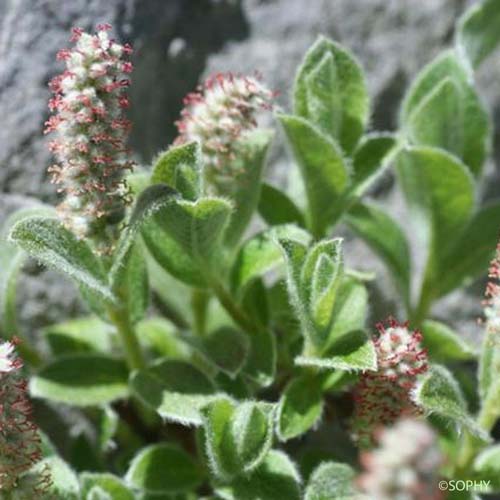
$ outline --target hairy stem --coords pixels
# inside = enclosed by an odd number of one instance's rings
[[[200,336],[204,336],[206,332],[207,306],[208,307],[210,296],[208,292],[204,290],[200,289],[193,289],[191,297],[191,304],[193,312],[193,329],[196,334]]]
[[[219,301],[224,308],[235,322],[247,332],[252,334],[255,328],[252,322],[246,314],[234,300],[230,294],[218,280],[212,279],[210,282],[213,290]]]
[[[145,366],[145,362],[137,337],[136,333],[128,317],[127,311],[121,308],[110,308],[108,311],[109,317],[117,329],[127,362],[130,370],[137,370],[142,368]]]

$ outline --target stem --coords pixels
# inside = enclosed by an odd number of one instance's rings
[[[204,336],[206,332],[207,309],[210,298],[210,295],[204,290],[200,289],[193,289],[191,297],[191,304],[193,312],[194,318],[193,325],[193,329],[197,335]]]
[[[467,432],[465,435],[457,462],[456,472],[464,477],[470,468],[478,452],[485,445],[480,439],[476,438]],[[477,422],[481,428],[490,433],[494,426],[500,415],[500,407],[499,402],[500,398],[500,394],[495,394],[494,396],[490,396],[485,399],[480,412],[477,418]]]
[[[424,286],[421,293],[419,302],[416,308],[412,312],[410,316],[411,322],[413,328],[420,328],[422,324],[428,315],[430,309],[433,301],[433,297],[429,290],[426,290]]]
[[[210,281],[213,291],[222,305],[234,321],[250,334],[252,334],[255,329],[253,324],[244,311],[242,311],[237,303],[233,299],[226,289],[222,286],[218,280],[212,279]]]
[[[145,362],[136,334],[134,329],[129,320],[127,311],[121,308],[109,308],[108,313],[111,320],[116,327],[119,335],[126,358],[130,370],[137,370],[142,368],[145,366]]]

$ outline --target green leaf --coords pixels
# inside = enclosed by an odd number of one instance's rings
[[[322,386],[322,378],[315,376],[304,375],[295,378],[288,384],[280,399],[277,412],[277,422],[276,431],[278,436],[281,441],[286,441],[306,433],[310,429],[317,425],[321,417],[323,409]]]
[[[256,328],[249,337],[250,341],[250,351],[247,362],[243,370],[246,375],[261,386],[265,387],[270,385],[274,380],[276,371],[277,357],[277,348],[275,335],[271,329],[263,328]]]
[[[191,352],[190,348],[180,337],[175,326],[168,320],[158,317],[152,317],[141,321],[137,324],[136,329],[137,335],[141,342],[149,346],[158,354],[162,357],[167,357],[175,359],[182,359],[187,360]]]
[[[279,115],[278,117],[285,131],[299,167],[306,191],[308,208],[307,215],[307,224],[315,236],[321,237],[329,226],[338,218],[343,208],[344,200],[343,196],[349,184],[350,169],[340,149],[333,140],[325,135],[311,123],[303,118],[289,115]]]
[[[165,359],[158,361],[146,369],[132,374],[130,382],[131,389],[135,395],[145,403],[155,409],[162,418],[185,425],[201,425],[200,408],[220,396],[215,391],[214,384],[199,370],[192,365],[183,361]]]
[[[328,338],[332,322],[334,307],[338,289],[342,281],[343,273],[343,258],[341,250],[341,240],[337,239],[320,241],[308,250],[302,244],[286,239],[280,239],[279,242],[286,258],[288,271],[288,278],[287,282],[290,300],[300,321],[305,342],[303,351],[309,355],[313,353],[320,353]]]
[[[373,251],[385,262],[390,271],[391,275],[403,296],[405,303],[409,304],[411,267],[410,254],[407,239],[401,227],[387,214],[375,204],[360,203],[351,208],[345,219],[349,227],[368,244]]]
[[[98,487],[103,493],[109,495],[110,500],[134,500],[134,495],[130,489],[126,486],[120,478],[108,473],[93,473],[85,472],[80,475],[81,492],[82,500],[91,500],[92,496],[91,491]]]
[[[99,447],[103,452],[107,452],[114,447],[115,443],[113,441],[119,425],[119,416],[111,406],[106,405],[101,409],[97,426],[97,434]]]
[[[218,370],[223,372],[233,379],[239,373],[248,358],[250,346],[248,336],[240,331],[228,326],[222,326],[208,333],[205,337],[201,338],[197,336],[184,336],[183,338],[188,344],[192,346],[211,364]]]
[[[361,139],[353,154],[353,170],[351,195],[360,197],[366,190],[385,170],[387,159],[394,148],[396,144],[396,138],[393,134],[387,133],[370,133]]]
[[[34,475],[47,473],[52,481],[46,492],[47,498],[55,498],[67,500],[80,500],[80,488],[77,476],[66,462],[54,455],[43,459],[35,464],[30,471],[29,475]]]
[[[199,145],[196,141],[172,147],[158,156],[154,163],[151,179],[151,184],[165,184],[173,188],[181,194],[184,199],[194,201],[201,195],[203,179],[201,150]]]
[[[310,235],[303,230],[291,224],[280,226],[276,226],[257,234],[245,242],[239,251],[232,269],[231,276],[232,290],[241,292],[254,280],[263,276],[267,273],[275,269],[283,263],[283,255],[276,243],[276,239],[283,238],[295,240],[304,244],[308,244],[311,239]]]
[[[287,456],[282,451],[271,450],[267,455],[265,459],[253,473],[248,476],[239,476],[228,485],[217,488],[217,495],[226,500],[275,500],[279,499],[294,500],[301,500],[301,479],[296,467]]]
[[[468,170],[459,160],[440,149],[424,147],[408,147],[400,152],[397,157],[397,167],[399,176],[415,222],[415,230],[421,233],[424,247],[428,249],[426,270],[421,295],[425,301],[436,297],[440,277],[444,269],[445,257],[456,242],[469,221],[474,204],[474,186],[472,178]]]
[[[444,362],[470,360],[476,358],[477,353],[473,347],[469,345],[456,333],[446,325],[437,321],[427,320],[422,324],[423,341],[423,345],[427,348],[430,358],[437,362]]]
[[[18,332],[17,317],[17,304],[16,306],[18,277],[26,258],[26,256],[24,252],[11,245],[6,242],[0,241],[0,333],[3,338],[9,338]]]
[[[479,378],[479,392],[483,405],[489,404],[490,408],[500,408],[500,348],[496,334],[496,329],[485,333],[482,345],[478,374]],[[500,417],[500,411],[497,412]]]
[[[274,405],[266,403],[258,403],[249,401],[238,404],[228,399],[220,399],[208,404],[202,411],[208,459],[213,473],[221,479],[227,481],[238,474],[246,474],[255,469],[264,459],[272,445],[274,412]]]
[[[30,392],[33,396],[47,399],[76,406],[89,406],[105,404],[128,396],[128,388],[127,384],[128,374],[125,363],[121,360],[115,359],[108,356],[95,354],[81,354],[68,356],[56,359],[31,378],[30,385]]]
[[[356,330],[345,334],[337,338],[330,347],[321,357],[304,354],[295,358],[295,363],[300,366],[310,367],[329,370],[334,369],[349,371],[357,371],[376,370],[377,366],[377,359],[375,349],[371,339],[364,331]]]
[[[489,440],[488,436],[478,425],[468,412],[466,406],[465,400],[458,384],[451,373],[445,367],[438,365],[434,365],[424,377],[420,381],[414,394],[414,400],[427,414],[439,417],[453,426],[462,426],[472,433],[485,441]]]
[[[225,242],[230,246],[234,246],[239,240],[246,229],[259,202],[261,186],[261,180],[267,154],[270,145],[274,134],[273,130],[261,129],[257,129],[247,134],[239,144],[239,152],[233,163],[233,167],[237,173],[225,189],[219,189],[221,195],[229,197],[235,206],[225,235]]]
[[[466,57],[470,62],[471,66],[475,69],[490,55],[497,46],[500,41],[500,12],[498,8],[498,4],[496,0],[484,0],[475,4],[465,12],[459,21],[456,34],[456,43],[459,54]]]
[[[333,312],[333,320],[325,349],[327,349],[340,337],[352,331],[364,329],[368,310],[368,294],[365,285],[357,279],[347,275],[342,282],[339,289]]]
[[[493,256],[498,238],[498,230],[500,226],[500,203],[494,203],[483,207],[472,217],[454,245],[443,258],[442,271],[435,284],[436,296],[443,296],[465,283],[469,282],[483,274]]]
[[[49,266],[68,275],[78,284],[90,290],[104,301],[108,303],[114,301],[114,297],[106,283],[106,278],[100,260],[95,256],[90,248],[83,240],[79,240],[56,219],[50,218],[33,216],[21,220],[14,225],[9,235],[9,239],[24,250],[31,256]]]
[[[337,43],[320,36],[306,54],[302,63],[297,72],[294,89],[294,110],[296,114],[309,120],[339,142],[345,152],[350,153],[356,145],[367,123],[369,114],[369,99],[362,69],[351,53]]]
[[[258,206],[258,210],[260,215],[268,225],[296,224],[300,227],[304,227],[305,223],[304,218],[301,211],[289,197],[282,191],[276,187],[264,182],[261,187],[261,193]]]
[[[133,458],[124,480],[134,488],[153,494],[167,494],[188,492],[196,488],[202,481],[201,469],[185,451],[171,444],[159,444],[144,448]]]
[[[355,490],[353,485],[355,477],[355,473],[352,468],[345,464],[333,462],[322,462],[312,473],[305,492],[304,500],[351,500],[358,497],[359,493]]]
[[[461,134],[463,143],[461,155],[464,162],[475,176],[479,176],[490,146],[490,140],[491,128],[490,119],[470,82],[470,80],[466,67],[453,51],[446,51],[425,67],[421,72],[407,93],[403,102],[401,114],[401,121],[404,125],[408,125],[413,114],[418,112],[418,108],[424,107],[424,102],[433,99],[440,112],[429,103],[426,110],[434,114],[441,113],[440,117],[427,115],[428,123],[422,114],[422,127],[435,127],[431,120],[438,120],[443,134],[447,135],[458,125],[454,122],[445,124],[446,106],[442,106],[445,102],[439,102],[431,97],[446,79],[452,81],[460,96],[460,103],[463,125]],[[447,84],[446,88],[452,88]]]
[[[459,86],[451,78],[447,77],[440,81],[434,90],[425,96],[411,115],[407,125],[410,138],[415,144],[439,147],[463,159],[464,145],[464,113],[462,97]]]
[[[159,264],[175,277],[189,284],[199,286],[206,286],[206,273],[213,271],[215,251],[218,247],[230,216],[231,206],[227,201],[217,198],[201,198],[194,202],[179,199],[172,196],[169,201],[163,204],[142,226],[142,234],[149,250]]]
[[[95,317],[90,316],[88,317],[82,317],[45,327],[42,332],[48,343],[52,352],[56,356],[61,356],[65,354],[86,353],[110,353],[112,349],[114,330],[110,325]]]
[[[498,444],[483,449],[477,456],[474,462],[473,468],[476,473],[479,474],[481,479],[486,481],[490,481],[490,486],[496,490],[500,489],[500,445]]]

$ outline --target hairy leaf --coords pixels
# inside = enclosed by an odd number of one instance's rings
[[[244,140],[240,142],[240,150],[233,167],[237,173],[235,177],[229,185],[221,194],[230,197],[234,205],[234,210],[231,216],[229,224],[225,233],[225,242],[230,246],[234,246],[239,240],[247,227],[254,212],[259,202],[261,186],[261,180],[268,149],[275,132],[270,130],[257,129],[246,134]]]
[[[194,201],[201,195],[203,182],[202,161],[200,145],[196,142],[189,143],[172,147],[160,155],[154,162],[153,170],[151,178],[151,183],[156,184],[165,184],[173,188],[181,194],[184,199]]]
[[[109,473],[95,473],[85,472],[80,475],[81,493],[83,500],[91,500],[91,491],[97,487],[112,500],[134,500],[134,495],[121,479]]]
[[[228,500],[275,500],[279,499],[294,500],[301,500],[301,479],[296,467],[287,456],[282,451],[271,450],[267,455],[264,461],[248,476],[239,476],[228,485],[217,488],[217,494],[222,498]]]
[[[383,259],[391,272],[392,277],[403,296],[405,303],[409,304],[411,265],[409,247],[405,234],[398,224],[376,204],[360,203],[350,209],[345,219],[350,228],[357,234],[363,238],[373,251]]]
[[[350,195],[360,197],[364,192],[385,170],[387,163],[387,159],[394,148],[396,144],[396,138],[393,134],[387,133],[373,133],[363,136],[353,154],[353,167],[352,186],[350,190]]]
[[[271,446],[273,434],[274,406],[267,403],[258,403],[250,401],[237,404],[228,399],[220,399],[208,404],[202,409],[203,421],[205,432],[207,453],[212,470],[216,476],[226,481],[239,474],[246,474],[253,470],[263,461]]]
[[[49,266],[66,274],[80,285],[90,290],[104,301],[109,303],[115,300],[106,282],[106,278],[101,264],[90,248],[83,240],[79,240],[56,219],[34,216],[20,220],[14,225],[9,235],[9,239],[24,250],[31,256]]]
[[[333,462],[322,462],[312,473],[305,492],[304,500],[351,500],[359,496],[353,486],[355,475],[354,470],[346,464]]]
[[[96,354],[81,354],[64,356],[53,361],[31,378],[29,387],[31,394],[35,397],[43,398],[76,406],[92,406],[105,404],[128,396],[128,387],[127,383],[128,375],[127,367],[123,361],[108,356]]]
[[[235,291],[242,290],[254,280],[273,270],[278,266],[283,263],[283,255],[276,243],[277,239],[282,238],[286,238],[298,241],[304,244],[308,244],[311,238],[308,233],[294,225],[289,224],[281,226],[276,226],[257,234],[245,242],[238,253],[231,274],[232,289]]]
[[[206,286],[206,274],[214,267],[214,253],[220,242],[231,212],[231,206],[227,201],[217,198],[201,198],[194,202],[183,200],[176,198],[172,198],[155,212],[153,216],[142,225],[142,234],[150,252],[161,266],[177,278],[189,284],[200,286]]]
[[[367,123],[369,112],[369,98],[363,72],[359,64],[349,52],[338,44],[323,37],[319,38],[306,54],[302,63],[297,72],[294,89],[294,110],[296,114],[309,120],[339,142],[345,152],[349,153],[353,150]]]
[[[134,488],[153,494],[169,494],[187,492],[197,487],[202,481],[201,470],[188,453],[174,445],[168,444],[158,444],[146,447],[137,454],[132,461],[125,477],[126,482]]]
[[[201,425],[200,409],[209,402],[218,397],[213,383],[199,370],[192,365],[183,361],[164,359],[156,362],[147,369],[131,374],[130,387],[134,394],[146,404],[156,410],[161,417],[167,420],[185,425]]]
[[[465,164],[469,167],[473,175],[477,176],[481,173],[484,162],[489,149],[491,129],[490,119],[475,91],[471,85],[469,76],[463,63],[454,51],[447,51],[440,55],[423,69],[407,93],[403,102],[401,113],[401,123],[407,125],[418,108],[422,106],[424,101],[430,99],[430,95],[436,91],[445,79],[451,80],[460,94],[460,105],[462,109],[463,125],[462,135],[463,147],[461,155]],[[456,127],[457,123],[449,123],[442,127],[443,133],[447,134]],[[435,116],[428,116],[428,121],[423,120],[424,126],[433,127],[431,120],[436,120]],[[439,123],[444,123],[444,118],[439,118]],[[442,103],[438,102],[438,107],[442,109]],[[436,110],[429,108],[435,114]]]
[[[465,400],[458,384],[451,373],[445,367],[438,365],[434,365],[430,371],[423,377],[417,388],[414,395],[415,401],[424,411],[431,415],[435,415],[453,426],[459,425],[467,429],[468,431],[486,441],[489,439],[487,435],[478,425],[470,415],[467,410]]]
[[[276,431],[278,436],[281,441],[285,441],[299,436],[305,433],[315,426],[319,421],[321,417],[323,408],[322,389],[322,378],[303,375],[295,378],[288,384],[280,399],[277,412],[277,426]]]
[[[500,202],[483,206],[478,212],[474,214],[453,246],[443,258],[440,275],[435,284],[437,296],[443,296],[463,284],[469,282],[483,274],[493,256],[497,241],[500,224]]]
[[[333,140],[325,135],[311,123],[303,118],[289,115],[279,115],[278,118],[283,126],[297,162],[304,182],[308,205],[307,224],[315,236],[322,236],[326,230],[338,217],[341,213],[344,201],[343,195],[349,184],[350,169],[340,149]]]
[[[55,356],[61,356],[65,354],[84,353],[89,353],[93,352],[102,353],[111,353],[114,331],[112,326],[93,316],[74,319],[48,326],[43,329],[43,333],[49,345],[52,352]]]
[[[456,36],[456,43],[459,54],[463,57],[467,57],[472,67],[477,68],[492,52],[496,48],[500,41],[500,12],[498,8],[498,4],[496,0],[484,0],[475,4],[465,12],[459,21]]]
[[[447,362],[455,360],[466,360],[475,359],[477,354],[473,347],[469,345],[456,333],[446,325],[437,321],[427,320],[422,324],[423,341],[423,345],[427,348],[430,358],[437,362]]]
[[[260,215],[268,225],[273,225],[296,224],[300,227],[304,227],[305,223],[303,215],[301,211],[289,196],[276,187],[270,184],[264,182],[261,187],[261,193],[258,206],[258,210]]]

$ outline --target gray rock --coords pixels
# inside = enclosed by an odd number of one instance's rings
[[[135,126],[130,143],[139,161],[147,164],[158,151],[167,147],[175,134],[174,121],[178,116],[183,95],[194,88],[202,74],[227,70],[246,72],[260,69],[272,88],[281,90],[280,105],[286,108],[295,70],[304,53],[320,32],[333,37],[354,52],[365,68],[373,101],[372,128],[380,131],[397,127],[397,112],[404,90],[419,69],[444,47],[451,44],[454,22],[471,0],[270,0],[60,0],[3,0],[0,4],[0,112],[2,123],[0,130],[0,185],[3,193],[0,205],[0,221],[6,216],[6,205],[13,206],[15,197],[4,203],[6,193],[31,196],[55,202],[55,190],[47,181],[46,170],[51,161],[41,131],[47,115],[48,80],[61,69],[54,54],[67,44],[69,30],[74,24],[90,30],[98,22],[111,22],[120,40],[129,41],[135,46],[131,117]],[[46,322],[78,307],[72,294],[61,293],[56,281],[48,275],[38,286],[39,275],[24,284],[28,291],[22,302],[27,323]],[[480,88],[493,112],[496,122],[500,122],[500,101],[497,89],[500,66],[488,62],[479,74]],[[352,242],[347,248],[354,265],[381,270],[380,266],[360,242]],[[393,195],[393,183],[389,175],[374,194],[393,211],[404,214],[400,197]],[[291,165],[281,142],[275,148],[271,175],[281,183]],[[382,277],[379,289],[387,293],[380,301],[389,300],[390,289]],[[490,197],[498,194],[498,188],[490,188],[484,195]],[[490,165],[489,178],[495,180],[497,175]],[[416,244],[417,260],[422,257]],[[51,312],[42,319],[44,309]]]

